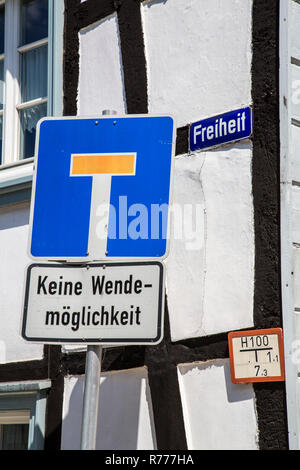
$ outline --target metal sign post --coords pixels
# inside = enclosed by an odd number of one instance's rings
[[[95,450],[96,446],[99,402],[102,352],[102,346],[98,345],[91,345],[87,347],[86,360],[85,381],[83,405],[83,414],[81,436],[81,450]]]
[[[101,368],[102,362],[102,345],[91,345],[87,346],[84,389],[83,408],[82,426],[81,433],[81,450],[96,450],[96,445],[97,432],[100,389]],[[117,114],[116,111],[110,110],[106,110],[101,113],[104,115]]]

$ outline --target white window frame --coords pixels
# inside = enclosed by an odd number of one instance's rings
[[[5,85],[4,94],[4,106],[3,137],[3,148],[2,152],[4,165],[12,163],[17,160],[19,135],[18,114],[16,106],[20,99],[20,89],[18,81],[19,73],[19,63],[17,51],[19,36],[19,0],[9,0],[4,2],[5,6],[5,37],[4,41],[5,45],[4,66],[4,81]]]
[[[0,0],[0,5],[5,4],[5,52],[4,56],[5,66],[5,89],[4,96],[10,96],[9,102],[5,103],[5,116],[3,126],[3,136],[2,165],[0,165],[0,206],[28,199],[32,180],[34,157],[21,160],[19,159],[20,129],[18,111],[47,101],[47,116],[61,116],[63,103],[62,81],[63,67],[63,30],[64,0],[49,0],[48,19],[48,38],[19,48],[19,23],[20,0]],[[20,104],[21,103],[19,79],[19,55],[26,50],[41,45],[48,42],[48,96]]]

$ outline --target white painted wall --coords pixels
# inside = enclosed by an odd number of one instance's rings
[[[148,83],[149,113],[173,113],[179,126],[216,114],[225,112],[251,103],[251,84],[250,80],[251,64],[251,16],[252,0],[200,0],[155,0],[142,3],[142,15],[144,28]]]
[[[300,242],[300,185],[299,187],[295,185],[292,188],[292,199],[291,204],[292,214],[292,232],[293,242],[299,244]]]
[[[290,67],[291,90],[291,98],[290,102],[291,106],[291,115],[295,118],[299,120],[300,120],[300,62],[299,65],[291,64]]]
[[[287,402],[287,413],[289,433],[289,449],[298,451],[300,447],[299,421],[300,419],[299,394],[300,336],[300,293],[299,284],[300,252],[299,248],[300,236],[300,226],[299,222],[300,208],[300,156],[299,152],[300,108],[300,44],[299,40],[300,6],[298,0],[282,0],[280,5],[280,117],[281,133],[280,137],[281,153],[280,165],[281,171],[281,256],[283,327],[285,346],[285,359]]]
[[[97,442],[96,449],[115,450],[152,450],[156,448],[156,440],[153,423],[152,407],[146,367],[116,372],[103,373],[101,377]],[[73,450],[80,449],[82,411],[84,378],[80,376],[67,376],[65,380],[63,411],[62,439],[61,450]]]
[[[295,243],[300,243],[300,157],[300,153],[299,149],[300,141],[300,62],[289,64],[289,87],[288,106],[290,106],[290,115],[293,120],[293,123],[290,128],[290,140],[289,144],[290,154],[290,167],[291,179],[294,183],[292,190],[291,212],[292,226],[292,241]],[[291,59],[300,61],[300,43],[299,36],[300,14],[300,5],[297,1],[290,0],[289,30],[290,50]]]
[[[204,363],[197,362],[190,364],[179,365],[178,372],[188,446],[189,450],[258,450],[257,427],[255,409],[255,395],[251,384],[235,384],[231,383],[229,360],[217,360]]]
[[[114,110],[121,114],[126,113],[126,104],[123,77],[123,73],[118,25],[116,13],[101,21],[81,30],[79,34],[79,45],[80,65],[78,92],[78,115],[86,116],[93,115],[99,115],[102,111],[107,109]]]
[[[291,347],[292,351],[292,359],[299,373],[300,371],[300,287],[300,250],[298,246],[294,246],[293,249],[293,285],[293,290],[294,324],[294,335],[292,345]]]
[[[292,176],[293,180],[298,181],[300,181],[300,126],[293,125],[292,127],[291,125],[291,147],[292,169]],[[300,94],[299,93],[299,97],[300,99]],[[299,101],[299,106],[300,104],[300,100]]]
[[[170,254],[166,261],[167,269],[167,293],[172,336],[173,340],[219,333],[253,326],[254,253],[253,207],[251,185],[251,167],[252,149],[249,142],[207,152],[196,152],[192,154],[177,156],[175,160],[174,195],[174,207],[180,207],[186,216],[183,220],[182,238],[176,239],[177,230],[176,225],[178,218],[174,209],[170,246]],[[193,218],[188,217],[188,208],[192,210]],[[187,230],[190,224],[193,230]]]
[[[294,361],[299,372],[300,368],[300,62],[298,63],[290,64],[289,77],[289,91],[290,89],[288,104],[293,122],[290,128],[290,140],[289,145],[290,153],[289,157],[291,180],[293,181],[291,193],[290,209],[291,227],[292,230],[291,237],[293,244],[292,250],[294,279],[293,288],[294,324],[294,334],[292,346]],[[291,0],[289,4],[290,6],[289,26],[290,44],[290,50],[291,58],[300,60],[300,43],[299,36],[300,14],[300,4],[295,1]]]
[[[290,26],[290,34],[291,48],[290,52],[292,57],[300,59],[300,37],[299,33],[300,15],[300,7],[298,2],[294,0],[291,0],[290,3],[290,9],[291,7],[290,14],[289,22]]]
[[[39,359],[43,358],[43,346],[29,343],[22,339],[20,335],[23,306],[23,293],[25,285],[25,279],[26,267],[32,262],[27,254],[29,212],[29,204],[25,203],[0,209],[0,296],[1,300],[0,311],[0,362],[9,362]]]

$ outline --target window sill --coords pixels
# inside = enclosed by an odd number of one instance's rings
[[[51,381],[49,380],[41,380],[43,381],[39,381],[17,382],[13,382],[0,384],[0,394],[25,393],[23,392],[30,393],[36,393],[51,388]]]
[[[11,164],[0,166],[0,207],[23,202],[30,201],[33,174],[34,158],[32,158],[25,160]]]

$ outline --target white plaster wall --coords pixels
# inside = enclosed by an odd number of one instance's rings
[[[180,155],[175,158],[174,169],[173,201],[171,213],[170,248],[168,257],[165,262],[166,266],[166,288],[168,299],[171,333],[173,340],[201,335],[205,334],[202,326],[203,318],[203,304],[205,273],[206,224],[205,203],[201,178],[201,172],[206,154],[197,153],[192,155]]]
[[[299,372],[300,368],[300,283],[300,251],[299,247],[300,239],[300,224],[299,220],[300,214],[300,127],[291,124],[290,158],[291,156],[291,179],[295,182],[292,191],[292,209],[291,213],[292,219],[292,241],[296,244],[293,248],[293,292],[294,310],[293,314],[294,318],[294,340],[292,346],[293,352],[293,356]],[[299,35],[300,13],[300,5],[293,1],[290,1],[290,29],[291,55],[293,58],[300,59],[300,44]],[[290,67],[290,86],[291,94],[290,98],[291,110],[291,114],[294,119],[300,120],[300,66],[293,64]]]
[[[117,15],[115,14],[80,31],[79,36],[79,56],[80,54],[79,69],[78,100],[78,114],[82,116],[97,115],[101,114],[103,110],[109,109],[114,110],[121,114],[126,113],[126,106],[123,77],[123,72],[121,56]]]
[[[179,126],[216,114],[231,110],[251,103],[251,16],[252,0],[184,0],[155,0],[142,3],[142,14],[147,65],[149,108],[149,113],[172,113],[176,118]]]
[[[292,242],[300,244],[300,146],[300,127],[291,124],[291,138],[290,145],[291,167],[291,178],[294,182],[291,193],[291,214],[292,236]],[[298,107],[300,110],[300,103]]]
[[[292,242],[295,243],[300,243],[300,186],[294,185],[293,184],[292,189],[291,213],[292,221],[291,219],[292,225]]]
[[[229,360],[217,360],[203,363],[182,364],[178,366],[178,373],[188,447],[191,450],[258,450],[257,435],[257,427],[255,403],[255,395],[251,384],[235,384],[231,383]]]
[[[294,275],[293,278],[294,282],[293,287],[293,293],[294,307],[299,309],[300,312],[300,248],[294,246],[293,249],[293,271]]]
[[[0,362],[9,362],[39,359],[43,358],[43,346],[29,343],[22,339],[20,335],[23,306],[23,296],[25,279],[26,267],[32,262],[27,255],[28,229],[29,217],[29,204],[19,204],[21,205],[9,206],[0,210],[0,297],[1,301],[0,308]]]
[[[290,102],[291,106],[291,116],[296,119],[300,121],[300,67],[299,65],[291,64],[290,66],[291,94],[291,98]]]
[[[298,404],[297,402],[297,407],[299,410],[300,402],[300,377],[298,376],[296,380],[296,386],[297,398]],[[298,433],[298,446],[294,449],[298,451],[300,448],[300,437]]]
[[[300,182],[300,127],[293,125],[291,127],[291,166],[292,180]],[[300,100],[299,102],[299,108],[300,106]],[[300,99],[300,95],[299,93],[299,97]]]
[[[300,250],[299,246],[300,242],[300,126],[300,66],[296,64],[290,64],[290,97],[289,101],[291,112],[291,117],[299,121],[299,125],[292,124],[290,128],[290,145],[291,177],[293,184],[291,194],[291,219],[292,224],[293,260],[293,292],[294,312],[290,314],[293,315],[293,341],[291,347],[293,352],[292,359],[296,365],[299,373],[300,369]],[[290,35],[290,47],[291,57],[300,60],[300,38],[299,34],[300,16],[300,4],[294,1],[290,1],[290,27],[289,31]]]
[[[151,401],[146,368],[139,368],[124,371],[103,373],[101,377],[98,426],[97,449],[132,450],[152,450],[156,448],[156,439],[154,430]],[[63,407],[62,441],[61,450],[75,450],[80,448],[84,378],[80,376],[67,376],[65,380]]]
[[[293,264],[292,268],[293,274],[293,292],[294,312],[290,314],[293,315],[293,322],[294,326],[293,333],[293,341],[291,345],[292,354],[291,359],[296,366],[299,374],[300,370],[300,248],[298,244],[293,247]]]
[[[167,270],[167,293],[172,337],[174,341],[185,338],[206,335],[253,326],[254,253],[253,206],[251,184],[251,166],[252,150],[249,142],[207,152],[197,152],[187,155],[180,155],[175,158],[173,199],[174,207],[180,206],[183,211],[190,208],[194,217],[182,220],[182,238],[174,236],[178,231],[175,225],[179,220],[174,209],[171,228],[170,253],[166,260]],[[191,219],[193,230],[187,231]]]
[[[291,55],[292,57],[300,59],[300,37],[299,33],[300,15],[300,4],[295,1],[291,1],[290,4],[291,11],[290,12],[290,29],[291,51]]]

